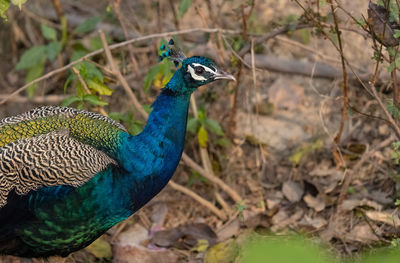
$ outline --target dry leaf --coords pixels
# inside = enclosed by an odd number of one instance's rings
[[[309,207],[313,208],[316,212],[319,212],[325,209],[325,204],[324,200],[320,197],[319,196],[315,197],[309,194],[308,194],[304,196],[303,199]]]
[[[304,192],[302,185],[293,181],[288,181],[284,182],[282,187],[282,191],[285,197],[291,202],[296,202],[300,201],[302,196]]]
[[[395,227],[399,227],[400,225],[400,220],[397,214],[393,214],[385,212],[373,211],[366,211],[365,214],[367,217],[374,221],[381,222],[391,225]]]

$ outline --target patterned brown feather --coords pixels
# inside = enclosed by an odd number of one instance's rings
[[[47,134],[25,139],[20,139],[10,143],[0,148],[0,208],[6,204],[8,193],[14,188],[16,193],[22,195],[44,186],[51,186],[62,185],[79,186],[85,183],[97,173],[103,170],[110,164],[117,164],[116,161],[103,152],[89,145],[80,142],[69,136],[68,130],[62,128],[62,130],[51,132]]]

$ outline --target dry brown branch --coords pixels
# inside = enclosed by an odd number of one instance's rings
[[[82,85],[85,90],[87,94],[91,94],[91,93],[87,85],[83,79],[79,72],[76,68],[72,68],[72,69],[76,75],[77,75],[78,79]]]
[[[204,170],[208,173],[214,177],[215,177],[214,171],[213,171],[209,155],[207,149],[200,146],[199,145],[199,150]],[[218,204],[219,202],[228,215],[231,210],[224,200],[222,198],[217,192],[215,192],[215,197],[218,202]],[[192,95],[190,101],[191,107],[195,118],[198,118],[198,111],[196,102],[195,97],[196,96]]]
[[[254,45],[257,45],[261,43],[265,42],[270,39],[273,38],[278,35],[285,33],[289,32],[287,31],[295,30],[312,27],[312,25],[310,24],[299,24],[297,25],[288,25],[277,28],[273,30],[269,33],[259,37],[254,40]],[[250,51],[251,47],[251,43],[250,43],[246,45],[238,52],[239,56],[243,56]]]
[[[128,30],[126,24],[125,24],[123,15],[120,10],[120,2],[118,1],[110,1],[113,8],[116,14],[119,21],[125,37],[125,39],[128,39],[129,37]],[[134,55],[133,49],[131,45],[128,45],[128,50],[130,58],[132,62],[134,72],[137,73],[139,72],[139,68],[138,63]]]
[[[330,62],[335,64],[337,63],[341,63],[341,59],[338,59],[335,57],[330,56],[318,51],[313,47],[308,46],[284,36],[277,36],[276,39],[281,43],[288,44],[286,45],[292,46],[290,47],[296,46],[313,54],[317,57],[325,61]],[[362,68],[358,66],[352,65],[353,68],[357,70],[357,72],[363,72]]]
[[[229,47],[229,48],[234,56],[240,60],[245,66],[251,69],[252,68],[250,64],[245,61],[246,60],[242,58],[232,47],[224,36],[222,36],[222,38],[224,41],[227,47]]]
[[[213,204],[201,197],[194,192],[187,188],[180,185],[176,183],[172,180],[169,181],[169,186],[170,186],[174,189],[183,193],[191,197],[202,205],[206,207],[221,219],[225,221],[227,218],[224,212],[215,207]]]
[[[392,142],[396,139],[392,136],[391,136],[385,140],[380,142],[376,147],[367,152],[363,154],[360,160],[356,163],[352,169],[347,171],[347,175],[344,180],[339,196],[338,201],[338,211],[341,211],[341,205],[344,200],[346,196],[347,191],[354,177],[364,163],[370,158],[378,151],[383,148],[388,146]]]
[[[116,49],[130,44],[146,40],[176,35],[188,34],[196,32],[212,33],[233,34],[239,34],[240,31],[215,28],[193,28],[191,29],[187,29],[178,31],[174,31],[161,33],[157,33],[135,38],[115,44],[109,46],[110,50]],[[30,86],[41,81],[49,78],[72,67],[77,64],[94,56],[100,54],[104,52],[104,48],[92,52],[62,67],[47,73],[41,77],[34,80],[30,82],[19,88],[8,96],[9,97],[4,98],[0,101],[0,105],[4,103],[14,96],[20,93],[26,89]]]
[[[385,114],[387,118],[395,132],[398,139],[400,139],[400,128],[397,123],[393,118],[391,114],[388,111],[386,107],[382,101],[376,89],[375,85],[371,82],[370,84],[370,88],[373,94],[379,105]]]
[[[28,103],[45,104],[49,103],[51,104],[55,103],[59,103],[69,97],[68,95],[47,95],[45,96],[34,96],[33,98],[29,99],[28,97],[22,96],[15,96],[11,99],[8,101],[12,102],[23,103]],[[7,94],[0,94],[0,100],[5,98],[9,95]]]
[[[228,185],[220,179],[219,178],[208,173],[200,166],[195,162],[185,153],[182,154],[182,159],[185,163],[186,165],[190,167],[196,171],[201,175],[204,177],[217,185],[223,190],[237,203],[243,200],[243,198],[234,190]]]
[[[347,107],[349,99],[348,94],[348,81],[347,77],[346,64],[343,51],[343,47],[340,29],[339,28],[338,19],[336,15],[334,6],[333,5],[332,0],[329,0],[330,5],[335,27],[335,31],[338,38],[339,51],[341,59],[342,70],[343,78],[343,101],[342,112],[339,130],[337,134],[334,139],[334,143],[336,144],[332,150],[333,155],[335,160],[338,167],[344,166],[338,150],[338,146],[340,142],[344,127],[347,116]]]
[[[115,63],[112,57],[110,49],[107,43],[106,38],[104,34],[101,30],[99,30],[100,38],[101,38],[108,62],[110,65],[112,70],[119,80],[124,89],[125,90],[132,101],[135,107],[140,113],[143,117],[147,119],[148,115],[137,99],[126,80],[122,75],[118,67]]]

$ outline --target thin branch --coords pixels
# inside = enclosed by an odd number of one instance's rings
[[[400,129],[396,122],[386,108],[386,107],[379,96],[375,86],[371,81],[370,86],[371,90],[374,95],[374,96],[381,108],[382,109],[394,130],[398,139],[400,139]]]
[[[273,38],[278,35],[285,33],[289,31],[295,30],[312,27],[314,25],[310,24],[298,24],[296,25],[288,25],[277,28],[273,30],[267,34],[255,39],[254,41],[254,45],[257,45],[267,41],[268,40]],[[239,56],[243,56],[250,51],[251,47],[251,43],[250,43],[246,45],[238,52]]]
[[[208,173],[199,165],[195,162],[185,153],[182,154],[182,159],[185,163],[186,165],[190,167],[196,171],[201,175],[204,177],[217,185],[223,190],[237,203],[243,200],[243,198],[234,190],[219,178]]]
[[[32,97],[34,98],[29,99],[28,97],[24,96],[19,96],[17,95],[10,99],[10,102],[25,103],[34,103],[38,104],[55,103],[59,103],[69,97],[68,95],[56,95],[36,96]],[[10,94],[0,94],[0,100],[7,97]]]
[[[339,29],[338,21],[332,1],[331,0],[329,1],[334,22],[336,34],[337,34],[339,47],[339,52],[341,57],[341,61],[343,74],[343,97],[344,95],[343,101],[342,112],[339,130],[337,134],[334,139],[334,141],[336,145],[333,150],[333,154],[335,158],[337,163],[339,166],[343,166],[343,164],[341,160],[341,158],[338,158],[339,154],[337,145],[341,144],[340,143],[341,136],[343,132],[345,122],[347,118],[347,107],[349,99],[348,94],[348,82],[347,77],[346,64],[343,51],[343,46],[342,42],[341,33]]]
[[[112,50],[134,43],[146,40],[176,35],[189,34],[196,32],[212,33],[233,34],[239,34],[241,31],[234,30],[230,30],[215,28],[194,28],[192,29],[187,29],[178,31],[174,31],[161,33],[157,33],[135,38],[115,44],[109,46],[109,49]],[[92,52],[62,67],[52,71],[44,75],[43,76],[32,81],[19,88],[8,96],[9,97],[4,98],[0,101],[0,105],[4,103],[14,96],[20,93],[26,89],[30,86],[41,81],[51,77],[72,67],[77,64],[92,57],[100,54],[104,52],[104,48]]]
[[[223,211],[220,210],[211,203],[200,196],[194,192],[187,188],[180,185],[176,183],[172,180],[169,181],[169,186],[170,186],[174,189],[183,193],[191,197],[202,205],[206,207],[216,215],[222,220],[225,221],[227,218]]]
[[[120,2],[118,1],[110,1],[113,8],[116,14],[119,21],[125,37],[125,39],[128,39],[128,30],[126,25],[124,22],[124,17],[120,10]],[[133,67],[134,72],[138,73],[139,71],[139,66],[137,60],[134,55],[133,49],[131,45],[128,45],[128,50],[129,54]]]
[[[76,68],[72,68],[72,69],[76,75],[77,75],[78,79],[82,85],[87,94],[91,94],[91,93],[87,85],[83,79],[79,72]]]
[[[110,65],[112,70],[119,80],[124,89],[132,101],[135,107],[140,113],[143,117],[147,119],[148,115],[148,114],[137,99],[126,80],[122,75],[118,67],[115,63],[112,57],[110,49],[107,43],[106,38],[103,31],[99,30],[100,37],[103,43],[103,44],[108,62]]]
[[[377,151],[388,146],[394,140],[393,136],[391,136],[385,140],[381,142],[374,148],[367,152],[363,154],[360,160],[356,163],[352,169],[348,171],[348,175],[346,176],[342,186],[341,189],[338,200],[339,210],[341,210],[341,205],[343,201],[346,196],[347,191],[354,176],[358,171],[361,167],[363,163],[373,156]]]

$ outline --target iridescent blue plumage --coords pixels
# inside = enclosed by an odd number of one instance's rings
[[[203,57],[186,58],[179,50],[169,49],[164,55],[177,63],[182,64],[154,102],[152,112],[142,133],[136,136],[131,136],[110,121],[102,119],[96,115],[96,121],[88,138],[82,136],[82,132],[69,133],[70,138],[82,144],[88,144],[95,150],[99,149],[110,157],[102,157],[107,164],[105,168],[83,182],[66,181],[68,183],[48,184],[44,183],[41,187],[33,187],[24,192],[21,185],[11,185],[6,204],[0,208],[0,253],[28,257],[45,257],[53,255],[65,256],[88,245],[114,225],[128,217],[144,205],[164,188],[172,176],[180,160],[184,144],[188,109],[191,93],[200,86],[218,79],[233,79],[233,77],[218,69],[212,61]],[[112,142],[112,147],[99,145],[94,134],[100,134],[100,129],[109,129],[110,133],[106,141]],[[62,116],[62,129],[70,130],[73,125],[64,119],[69,117]],[[48,118],[48,113],[34,115],[34,122]],[[6,144],[0,151],[0,157],[6,160]],[[87,122],[81,122],[76,129],[83,129]],[[0,181],[7,176],[0,171]],[[50,172],[46,171],[40,178],[46,178]],[[50,134],[53,125],[46,131]],[[97,156],[82,156],[89,159]],[[31,121],[28,116],[23,121]],[[66,177],[70,173],[67,166]],[[39,172],[32,170],[33,176]],[[83,118],[89,113],[82,113]],[[16,118],[19,125],[21,118]],[[58,134],[52,134],[57,138]]]

